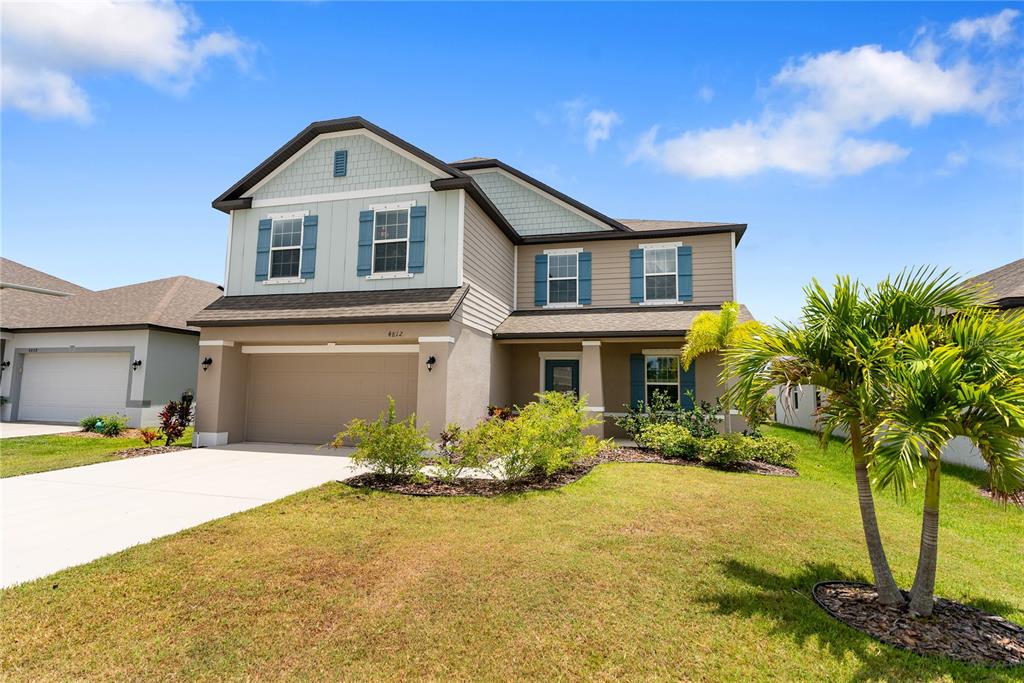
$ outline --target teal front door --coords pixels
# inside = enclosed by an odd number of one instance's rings
[[[545,360],[545,378],[544,391],[573,392],[577,397],[579,394],[579,360]]]

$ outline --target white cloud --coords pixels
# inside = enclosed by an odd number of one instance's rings
[[[916,126],[926,125],[936,115],[963,113],[992,116],[1007,92],[994,72],[965,61],[942,65],[940,48],[925,38],[912,53],[884,50],[876,44],[808,56],[786,65],[774,76],[769,93],[782,99],[782,106],[767,106],[757,118],[719,128],[687,131],[659,142],[657,128],[652,129],[637,143],[630,160],[648,159],[668,171],[690,177],[742,177],[773,169],[817,177],[859,174],[878,166],[903,160],[911,151],[893,142],[867,139],[863,135],[887,121],[902,120]]]
[[[1020,12],[1014,9],[1005,9],[996,14],[972,19],[963,19],[951,24],[949,31],[949,35],[960,41],[968,43],[978,39],[985,39],[994,43],[1003,43],[1014,35],[1014,23]]]
[[[698,100],[705,103],[709,103],[713,100],[715,95],[715,91],[709,86],[705,85],[698,89],[696,96]]]
[[[961,145],[959,149],[950,150],[946,155],[944,162],[940,168],[935,172],[939,175],[951,175],[960,168],[967,164],[969,160],[969,156],[967,152],[966,146]]]
[[[594,109],[588,113],[585,120],[586,134],[586,145],[589,151],[593,153],[600,142],[607,141],[610,137],[612,127],[620,123],[622,119],[619,114],[614,111],[602,111]]]
[[[189,7],[170,2],[142,2],[120,3],[102,1],[69,3],[5,3],[2,8],[5,71],[3,103],[39,116],[64,116],[84,120],[89,117],[89,105],[83,91],[73,80],[73,75],[95,72],[127,73],[151,85],[179,95],[187,92],[208,62],[213,58],[228,57],[244,68],[250,46],[229,32],[200,32],[200,23]],[[9,68],[17,75],[11,83],[6,77]],[[39,75],[39,82],[31,82],[31,74]]]

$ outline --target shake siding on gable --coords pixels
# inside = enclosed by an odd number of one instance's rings
[[[520,235],[527,236],[541,234],[559,234],[602,231],[612,230],[609,226],[584,217],[538,191],[502,173],[494,171],[470,173],[476,182],[512,225]]]
[[[679,243],[693,247],[693,301],[688,303],[696,305],[716,305],[734,298],[733,285],[733,267],[731,234],[722,234],[659,238],[572,242],[567,242],[549,245],[524,245],[519,248],[518,263],[518,309],[536,309],[534,302],[534,272],[535,256],[549,249],[581,248],[592,253],[592,308],[637,306],[630,302],[629,251],[643,244]]]
[[[471,288],[456,318],[465,324],[489,333],[508,316],[512,309],[514,278],[514,247],[509,240],[473,200],[467,197],[465,201],[464,221],[465,219],[463,277]]]

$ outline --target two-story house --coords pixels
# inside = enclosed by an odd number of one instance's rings
[[[324,443],[354,417],[376,417],[392,395],[401,414],[413,413],[435,435],[450,421],[470,426],[487,414],[488,405],[526,404],[541,390],[572,390],[584,395],[611,434],[613,414],[661,389],[686,402],[688,390],[709,401],[717,394],[718,357],[702,357],[689,372],[681,371],[676,357],[692,318],[735,297],[735,249],[746,228],[743,224],[613,219],[495,159],[475,158],[449,164],[359,117],[313,123],[216,199],[212,206],[229,214],[226,294],[189,321],[201,328],[196,441],[200,446],[246,441]]]

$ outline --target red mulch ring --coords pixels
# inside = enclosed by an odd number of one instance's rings
[[[971,663],[993,666],[1016,666],[1024,664],[1024,627],[1000,617],[954,601],[937,598],[931,618],[911,618],[905,606],[884,606],[877,603],[877,595],[871,585],[840,581],[816,583],[812,592],[815,601],[834,618],[887,644],[926,656],[942,656]]]
[[[979,490],[982,495],[997,502],[1004,502],[1015,505],[1024,509],[1024,490],[1018,491],[1003,497],[998,497],[987,487],[981,487]]]
[[[130,458],[184,450],[189,450],[189,447],[183,446],[148,446],[150,447],[129,448],[114,452],[112,455],[124,458]]]
[[[514,482],[508,482],[499,480],[462,478],[450,483],[427,477],[426,482],[418,483],[407,477],[392,477],[371,473],[363,474],[347,479],[343,483],[356,488],[365,488],[407,495],[426,496],[483,496],[487,497],[538,490],[550,490],[575,482],[587,474],[598,464],[613,462],[652,463],[682,466],[703,467],[700,462],[664,457],[656,452],[635,448],[615,448],[603,451],[592,459],[549,477],[537,476]],[[750,461],[733,470],[769,476],[798,476],[794,469]]]

